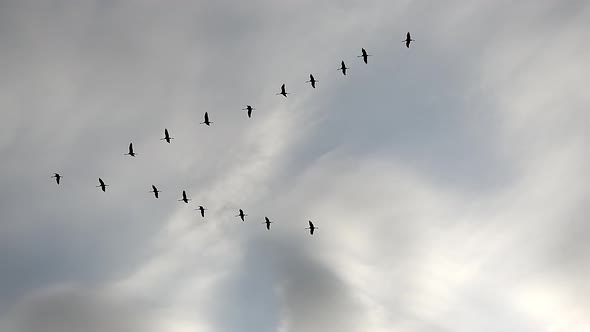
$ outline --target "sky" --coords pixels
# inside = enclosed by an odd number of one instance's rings
[[[270,331],[373,332],[575,332],[590,331],[590,185],[590,97],[587,80],[590,75],[590,4],[584,0],[486,1],[381,0],[123,1],[4,1],[0,2],[0,330],[4,332],[71,332],[78,331],[179,332]],[[409,30],[414,40],[409,49],[401,42]],[[166,127],[174,139],[170,144],[160,140]],[[309,219],[318,227],[312,237],[305,228]],[[123,156],[132,141],[138,157]],[[99,176],[109,185],[105,194],[97,188]],[[212,126],[200,125],[205,111],[211,116]],[[350,68],[345,77],[337,70],[342,60]],[[371,56],[365,65],[359,57],[363,47]],[[51,177],[56,171],[64,176],[59,187]],[[240,207],[247,215],[245,223],[235,217]],[[241,109],[248,105],[256,107],[251,118]],[[315,90],[308,85],[309,73],[318,80]],[[150,192],[152,184],[162,191],[158,200]],[[201,205],[208,209],[204,219],[194,209]],[[276,95],[284,82],[289,98]],[[266,215],[273,222],[269,232],[262,223]],[[178,202],[184,189],[191,203]]]

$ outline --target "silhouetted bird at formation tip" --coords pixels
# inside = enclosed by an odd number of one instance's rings
[[[282,84],[281,88],[281,92],[276,94],[277,95],[284,95],[282,96],[286,97],[288,96],[286,95],[291,93],[287,93],[285,88],[285,84]]]
[[[60,181],[63,176],[62,176],[58,173],[54,173],[53,177],[52,175],[51,178],[55,178],[56,180],[56,182],[59,186],[60,182]]]
[[[362,55],[356,57],[362,57],[365,64],[369,63],[368,62],[368,57],[373,55],[367,54],[366,49],[362,48]]]
[[[344,61],[341,61],[341,67],[337,70],[341,70],[344,76],[345,74],[346,76],[346,70],[350,68],[348,68],[346,67]]]
[[[249,118],[251,118],[252,111],[256,109],[249,105],[246,105],[246,108],[242,109],[243,110],[247,110],[248,119]]]
[[[247,216],[242,209],[239,209],[239,214],[235,216],[237,217],[240,217],[242,221],[245,221],[245,216]]]
[[[310,220],[309,222],[309,227],[304,229],[309,229],[310,231],[310,235],[313,235],[315,230],[315,229],[319,229],[318,227],[314,226],[314,225]]]
[[[128,149],[128,153],[127,153],[123,155],[128,155],[134,157],[137,155],[134,151],[133,147],[133,143],[130,143]]]
[[[168,143],[170,143],[171,140],[175,138],[171,137],[170,136],[168,131],[165,127],[164,136],[165,137],[160,139],[160,140],[164,140]]]
[[[106,185],[102,179],[100,178],[98,178],[99,182],[99,186],[95,186],[98,187],[100,187],[103,192],[106,192],[106,187],[110,185]]]
[[[320,81],[318,79],[317,81],[311,73],[310,75],[310,80],[305,82],[307,83],[311,83],[312,88],[315,88],[315,83]]]
[[[265,221],[261,223],[266,224],[267,231],[268,230],[270,230],[270,224],[272,223],[267,216],[266,218],[265,216]]]
[[[179,201],[187,203],[192,199],[188,199],[187,196],[187,195],[185,190],[183,190],[182,195],[182,199],[178,200]]]
[[[405,40],[403,40],[401,41],[406,43],[406,47],[408,48],[410,47],[410,43],[411,41],[415,41],[416,40],[412,39],[411,38],[410,32],[407,32],[407,35]]]
[[[154,193],[155,198],[159,198],[159,193],[163,191],[159,191],[154,184],[153,186],[152,184],[152,189],[154,190],[150,191],[150,193]]]
[[[213,122],[209,120],[208,112],[205,112],[204,117],[204,122],[202,122],[199,124],[204,124],[208,126],[210,126],[211,122],[212,124]]]
[[[206,209],[202,206],[199,206],[199,208],[194,210],[199,210],[201,215],[204,219],[205,216],[205,212],[204,211],[208,209]]]

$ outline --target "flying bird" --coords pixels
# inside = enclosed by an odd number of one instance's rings
[[[106,185],[102,179],[100,178],[98,178],[99,182],[99,186],[95,186],[98,187],[100,187],[103,192],[106,192],[106,187],[110,185]]]
[[[136,156],[136,154],[133,149],[133,143],[130,143],[128,148],[129,152],[123,155],[128,155],[134,157]]]
[[[309,223],[309,227],[304,229],[309,229],[310,231],[310,235],[313,235],[314,234],[314,230],[319,228],[315,226],[314,225],[310,220]]]
[[[346,67],[344,61],[341,61],[341,67],[337,70],[341,70],[344,76],[345,74],[346,76],[346,70],[350,68],[348,68]]]
[[[60,181],[63,176],[62,176],[58,173],[54,173],[53,177],[52,175],[51,178],[55,178],[56,180],[56,182],[59,186],[60,182]]]
[[[411,38],[410,32],[407,32],[407,35],[405,40],[403,40],[401,41],[406,43],[406,47],[408,48],[410,47],[410,43],[411,41],[415,41],[416,40],[412,39]]]
[[[250,119],[251,117],[252,111],[256,109],[252,107],[253,106],[247,105],[245,106],[247,107],[241,110],[247,110],[247,114]]]
[[[362,55],[356,57],[362,57],[365,64],[367,64],[368,58],[369,56],[373,56],[369,54],[368,55],[365,49],[363,47],[362,50]]]
[[[171,138],[168,131],[165,127],[164,136],[165,137],[160,139],[160,140],[164,140],[168,143],[170,143],[171,139],[175,139],[172,137]]]
[[[286,97],[288,96],[286,95],[291,93],[287,93],[285,89],[285,84],[282,84],[281,88],[281,92],[276,94],[277,95],[284,95],[282,96]]]
[[[155,198],[159,198],[159,193],[163,191],[159,191],[154,184],[153,186],[152,184],[152,189],[154,190],[150,191],[150,193],[154,193],[155,197]]]
[[[265,221],[262,223],[267,225],[266,226],[267,230],[270,230],[270,224],[272,223],[267,216],[266,218],[265,216]]]
[[[208,126],[211,126],[209,125],[214,122],[209,121],[209,119],[208,112],[205,112],[204,118],[204,122],[199,123],[202,124],[204,124]]]
[[[315,88],[315,83],[320,81],[316,80],[312,74],[310,74],[310,80],[305,82],[307,83],[311,83],[312,88]]]
[[[204,211],[208,209],[206,209],[202,206],[198,206],[200,207],[199,208],[194,210],[199,210],[202,217],[205,217],[205,213]]]
[[[182,195],[182,199],[181,199],[177,201],[181,201],[187,203],[192,199],[188,199],[187,196],[186,192],[187,191],[183,190]]]
[[[239,209],[239,214],[235,216],[237,217],[240,217],[242,221],[245,221],[245,216],[247,216],[247,214],[244,214],[243,210],[241,209]]]

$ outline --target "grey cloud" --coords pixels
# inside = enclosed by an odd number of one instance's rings
[[[143,332],[154,331],[150,312],[140,303],[136,303],[132,300],[115,295],[104,289],[92,289],[67,286],[36,293],[26,298],[9,311],[9,318],[0,316],[0,325],[3,331],[12,332],[31,331],[29,332],[42,331],[50,332],[101,331],[109,330],[118,331]]]

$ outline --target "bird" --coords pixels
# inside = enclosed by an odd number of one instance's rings
[[[285,84],[282,84],[281,88],[281,92],[276,94],[277,95],[284,95],[282,96],[286,97],[288,96],[286,95],[291,93],[287,93],[285,89]]]
[[[123,155],[128,155],[134,157],[136,156],[136,154],[133,149],[133,143],[130,143],[129,146],[129,152]]]
[[[188,199],[187,196],[186,192],[187,191],[183,190],[182,195],[182,199],[181,199],[177,201],[181,201],[187,203],[192,199]]]
[[[267,231],[268,230],[270,230],[270,224],[272,223],[267,216],[266,218],[265,216],[265,221],[261,223],[266,224]]]
[[[318,227],[314,226],[314,225],[310,220],[309,223],[309,227],[304,229],[309,229],[310,231],[310,235],[313,235],[315,229],[318,229]]]
[[[154,184],[153,186],[152,184],[152,188],[153,190],[149,192],[154,193],[155,197],[155,198],[159,198],[159,193],[163,191],[159,191]]]
[[[315,88],[315,83],[320,81],[316,80],[312,74],[310,74],[310,80],[305,82],[307,83],[311,83],[312,88]]]
[[[344,61],[341,61],[341,67],[337,70],[341,70],[344,76],[345,74],[346,76],[346,70],[350,68],[348,68],[346,67]]]
[[[60,181],[63,176],[62,176],[58,173],[54,173],[53,177],[52,175],[51,178],[55,178],[56,180],[56,182],[59,186],[60,182]]]
[[[209,125],[214,122],[209,121],[209,119],[208,112],[205,112],[204,118],[204,122],[199,123],[202,124],[204,124],[208,126],[211,126]]]
[[[168,143],[170,143],[171,139],[175,139],[174,138],[169,136],[169,133],[167,129],[165,128],[164,134],[164,138],[159,139],[161,140],[165,140]]]
[[[251,117],[252,111],[256,109],[252,107],[253,106],[247,105],[245,106],[247,107],[241,110],[247,110],[247,114],[250,119]]]
[[[100,187],[103,192],[106,192],[106,187],[110,185],[106,185],[103,180],[100,177],[98,178],[99,182],[99,186],[97,186],[95,187]]]
[[[368,55],[365,49],[363,47],[362,50],[362,55],[356,57],[362,57],[364,62],[366,63],[364,64],[367,64],[368,58],[369,56],[373,56],[369,54]]]
[[[411,38],[410,32],[407,32],[407,35],[405,40],[403,40],[401,41],[406,43],[406,47],[408,48],[410,47],[410,43],[411,41],[415,41],[416,40],[412,39]]]
[[[204,217],[205,217],[205,213],[204,211],[208,209],[206,209],[202,206],[199,206],[199,208],[194,210],[200,210],[201,216]]]
[[[243,210],[241,209],[239,209],[239,214],[235,216],[237,217],[240,217],[242,221],[245,221],[245,216],[247,216],[247,214],[244,214]]]

